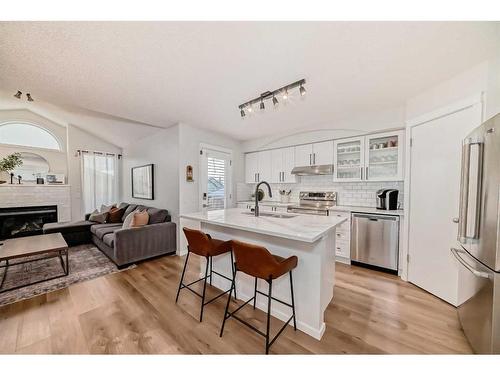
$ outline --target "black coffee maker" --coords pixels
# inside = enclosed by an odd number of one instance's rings
[[[399,191],[396,189],[381,189],[376,192],[377,204],[377,209],[386,210],[396,210],[398,205],[398,197]]]

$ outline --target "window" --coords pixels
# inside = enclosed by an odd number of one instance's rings
[[[9,123],[0,124],[0,143],[7,144],[30,147],[42,148],[46,149],[59,150],[61,149],[58,140],[48,131],[38,126],[30,124],[24,123],[11,122]]]
[[[88,151],[82,151],[82,166],[81,170],[82,174],[82,188],[84,213],[90,213],[99,208],[102,204],[107,205],[116,203],[118,199],[118,160],[117,155],[113,154]]]

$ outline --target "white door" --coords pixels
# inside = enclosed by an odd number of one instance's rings
[[[312,165],[312,155],[313,151],[312,148],[312,144],[307,144],[305,145],[295,146],[295,166],[298,167],[304,166],[308,166]]]
[[[257,182],[258,162],[258,153],[250,153],[245,155],[245,182],[248,183],[253,183]]]
[[[229,207],[232,196],[231,187],[231,154],[219,151],[207,149],[202,149],[200,168],[200,176],[201,210],[212,210],[223,209]]]
[[[404,139],[404,130],[392,132],[380,133],[365,137],[365,179],[372,181],[399,181],[403,180],[403,161]]]
[[[450,247],[456,243],[458,225],[453,222],[453,218],[458,217],[461,152],[461,145],[464,137],[481,122],[481,104],[476,105],[413,127],[411,131],[412,145],[411,149],[410,183],[409,200],[410,204],[409,229],[409,247],[408,280],[435,295],[452,304],[457,306],[458,269],[450,254]]]
[[[333,141],[324,141],[326,142],[313,143],[313,159],[312,161],[313,165],[322,165],[333,164]]]

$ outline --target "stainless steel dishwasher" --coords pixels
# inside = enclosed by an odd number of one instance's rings
[[[397,274],[398,269],[399,247],[399,216],[356,213],[352,213],[352,219],[351,242],[351,262],[355,264],[374,266],[390,271]]]

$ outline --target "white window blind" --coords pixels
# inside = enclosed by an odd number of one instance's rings
[[[208,156],[207,159],[208,164],[207,195],[207,209],[209,210],[224,209],[226,204],[226,177],[225,173],[226,167],[226,160],[212,157]]]

